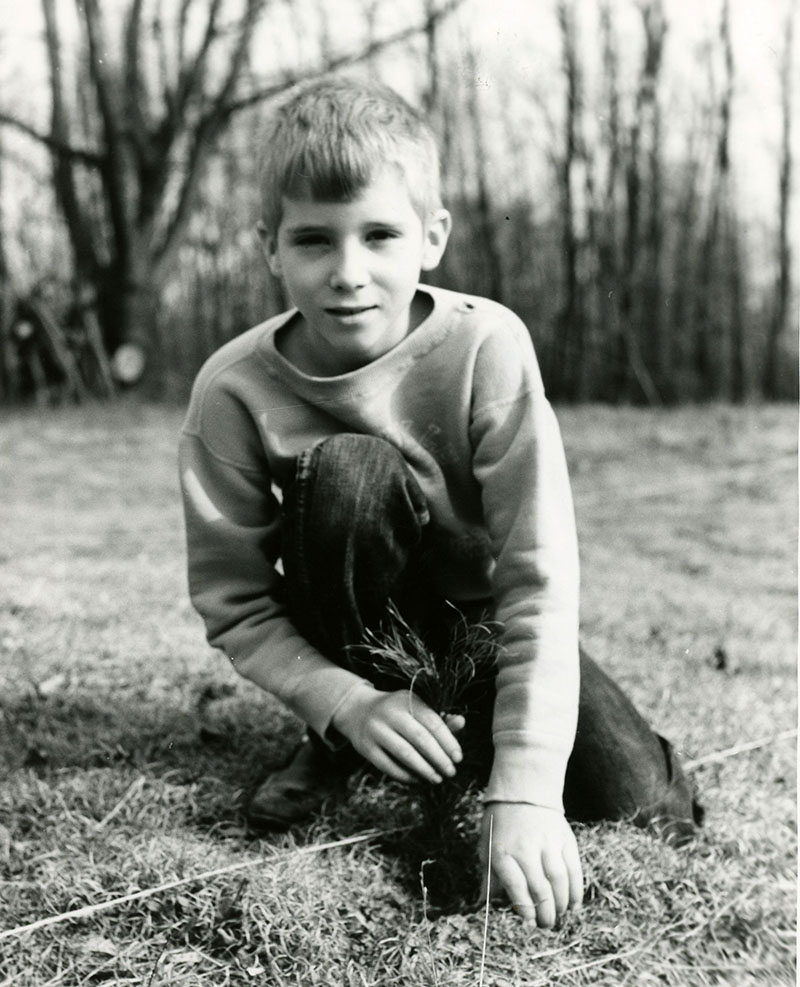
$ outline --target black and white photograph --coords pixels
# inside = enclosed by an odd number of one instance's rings
[[[799,0],[26,0],[0,9],[0,787],[0,987],[794,987],[797,950],[797,798],[800,19]]]

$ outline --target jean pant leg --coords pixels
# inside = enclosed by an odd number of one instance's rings
[[[690,837],[701,820],[703,813],[668,741],[653,731],[622,691],[582,649],[581,654],[581,683],[578,724],[575,744],[567,768],[564,796],[566,815],[575,821],[585,821],[629,819],[639,826],[651,826],[668,838],[680,842]]]
[[[365,628],[376,628],[384,613],[387,601],[402,592],[402,585],[428,519],[425,497],[399,452],[387,442],[376,437],[349,433],[332,436],[300,455],[294,486],[285,492],[282,557],[289,608],[297,629],[316,647],[334,662],[347,665],[347,648],[361,642]]]
[[[703,813],[668,741],[653,731],[618,685],[581,649],[580,663],[581,679],[576,739],[567,767],[564,794],[565,813],[571,821],[586,822],[627,819],[641,827],[651,827],[670,840],[680,843],[693,835]],[[493,752],[491,739],[492,721],[491,694],[474,704],[462,741],[467,741],[473,754],[468,763],[480,785],[488,782]]]

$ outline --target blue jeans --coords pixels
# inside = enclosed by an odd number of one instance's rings
[[[300,454],[294,483],[284,492],[282,556],[288,605],[296,627],[322,654],[388,690],[403,687],[370,667],[368,653],[362,648],[365,632],[378,630],[390,601],[434,652],[447,645],[456,614],[452,606],[432,592],[426,573],[428,510],[423,492],[397,449],[378,437],[344,433],[325,440]],[[577,735],[566,773],[564,800],[567,816],[576,821],[631,818],[637,825],[654,827],[678,842],[690,836],[703,815],[668,741],[653,732],[621,690],[581,648],[581,682]],[[469,746],[485,752],[478,773],[485,777],[492,762],[491,726],[494,686],[486,683],[470,698],[467,729],[477,741]],[[479,619],[491,606],[491,599],[459,605],[467,619]]]

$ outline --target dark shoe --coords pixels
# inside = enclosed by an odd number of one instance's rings
[[[285,767],[269,775],[256,789],[246,806],[245,813],[248,820],[254,827],[282,830],[307,819],[319,809],[325,800],[344,791],[347,779],[352,770],[343,759],[336,757],[321,746],[306,739],[301,743]]]

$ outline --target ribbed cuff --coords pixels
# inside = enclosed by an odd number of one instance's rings
[[[541,746],[541,739],[519,734],[495,736],[495,755],[489,782],[484,795],[484,802],[509,802],[526,803],[555,809],[563,813],[563,789],[569,751],[565,752],[561,749],[549,749]]]

